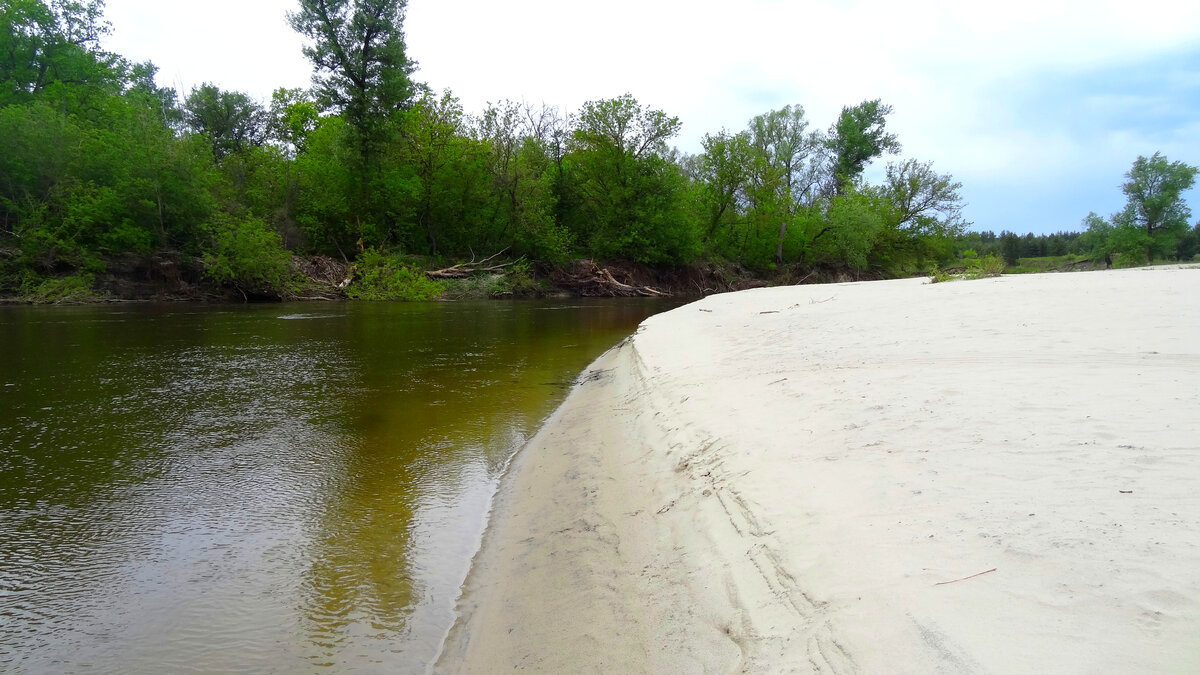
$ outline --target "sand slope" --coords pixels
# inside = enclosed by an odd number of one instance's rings
[[[460,615],[435,669],[440,672],[916,672],[1200,672],[1200,269],[1157,269],[1013,277],[930,285],[918,280],[766,289],[712,297],[647,320],[638,334],[602,357],[516,461],[499,496],[489,531],[459,603]]]

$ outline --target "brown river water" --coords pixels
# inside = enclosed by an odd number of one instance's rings
[[[671,303],[646,300],[225,306],[154,305],[53,308],[0,307],[0,672],[423,672],[454,619],[454,603],[486,525],[487,512],[505,465],[567,393],[574,378],[589,362]]]

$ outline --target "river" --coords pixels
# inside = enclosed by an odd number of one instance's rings
[[[0,672],[422,672],[454,620],[454,603],[484,529],[492,496],[508,460],[564,397],[578,372],[648,316],[672,306],[659,300],[530,302],[209,306],[177,304],[52,308],[0,307]]]

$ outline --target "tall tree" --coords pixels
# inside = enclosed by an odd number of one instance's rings
[[[557,260],[567,256],[567,238],[565,232],[554,219],[556,200],[552,189],[556,178],[553,135],[564,124],[556,109],[543,105],[539,110],[530,104],[505,101],[488,107],[477,121],[479,137],[488,145],[493,199],[492,216],[494,232],[499,241],[521,254],[533,256],[543,260]]]
[[[391,114],[409,105],[415,92],[411,76],[416,66],[406,55],[403,31],[405,0],[299,0],[299,10],[288,14],[289,25],[311,42],[302,50],[315,66],[314,83],[318,98],[324,106],[340,111],[359,136],[359,153],[364,169],[368,166],[372,148],[379,142],[384,123]]]
[[[1000,235],[1001,249],[1002,255],[1009,266],[1017,266],[1020,255],[1020,241],[1019,236],[1012,232],[1006,230]]]
[[[484,154],[476,141],[468,135],[467,119],[459,100],[446,90],[440,97],[429,94],[423,95],[405,116],[403,153],[405,163],[414,172],[419,186],[414,213],[417,225],[423,233],[430,254],[454,253],[470,247],[463,244],[464,233],[475,229],[475,222],[483,212],[481,192]]]
[[[723,130],[716,135],[705,135],[702,141],[704,152],[698,163],[697,176],[707,188],[703,198],[708,212],[705,234],[705,240],[712,240],[720,224],[737,214],[738,202],[750,176],[750,170],[753,159],[748,133],[731,134]]]
[[[954,181],[950,174],[937,174],[930,162],[922,163],[912,158],[896,164],[889,164],[886,171],[887,179],[886,194],[894,207],[897,224],[915,232],[954,236],[961,233],[965,226],[961,219],[963,204],[959,191],[962,186],[961,182]]]
[[[678,117],[669,117],[662,111],[640,106],[634,97],[629,93],[614,99],[586,102],[580,111],[573,137],[577,145],[626,155],[636,160],[655,154],[661,154],[667,151],[666,141],[678,133],[681,126]]]
[[[678,118],[639,104],[630,94],[613,99],[586,102],[578,114],[565,161],[578,202],[570,223],[574,232],[598,257],[630,259],[642,262],[680,262],[694,254],[696,239],[682,211],[685,180],[678,166],[666,158],[668,151],[666,142],[678,132],[680,125]]]
[[[783,251],[788,225],[794,216],[799,205],[810,204],[818,179],[817,153],[823,143],[819,134],[806,132],[809,124],[802,106],[788,106],[753,118],[750,123],[750,142],[757,155],[756,185],[760,192],[760,202],[764,199],[776,205],[779,228],[776,243],[775,259],[778,264],[783,264]]]
[[[859,177],[871,160],[885,153],[897,154],[902,148],[895,135],[886,132],[886,116],[892,112],[892,107],[881,103],[880,98],[863,102],[853,107],[844,107],[837,121],[830,130],[827,143],[833,154],[833,186],[835,193],[841,194],[847,186]]]
[[[234,91],[223,91],[214,85],[205,83],[198,87],[194,88],[185,100],[183,108],[184,123],[193,131],[207,137],[212,145],[214,157],[219,160],[229,153],[242,151],[248,148],[260,145],[265,141],[267,132],[267,112],[247,94]]]
[[[286,157],[293,159],[305,151],[308,137],[316,128],[320,119],[319,110],[307,91],[300,89],[279,88],[274,91],[268,112],[267,130],[269,136],[281,149]]]
[[[1139,156],[1125,175],[1126,181],[1121,188],[1127,197],[1126,211],[1117,218],[1130,225],[1140,227],[1152,241],[1152,246],[1158,250],[1147,253],[1170,254],[1178,239],[1186,234],[1191,213],[1182,198],[1182,193],[1192,187],[1199,169],[1181,162],[1170,162],[1161,153],[1157,152],[1149,158]]]
[[[69,83],[77,90],[83,85],[98,87],[111,94],[120,89],[122,75],[118,58],[101,50],[100,39],[111,31],[103,16],[103,0],[77,1],[53,0],[48,3],[43,0],[4,0],[0,5],[0,106],[37,97],[53,82]]]

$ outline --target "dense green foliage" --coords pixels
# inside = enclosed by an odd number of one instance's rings
[[[916,271],[950,250],[947,240],[961,229],[958,183],[911,159],[889,169],[887,185],[868,185],[860,178],[867,162],[900,146],[884,129],[890,108],[872,100],[846,109],[827,134],[812,130],[802,107],[790,106],[755,117],[744,132],[707,136],[701,156],[682,155],[668,145],[680,131],[679,119],[624,96],[587,102],[574,114],[503,101],[472,117],[449,92],[437,95],[412,80],[402,32],[403,1],[301,0],[288,21],[310,41],[305,51],[315,68],[313,91],[278,89],[266,107],[248,96],[206,82],[183,97],[154,85],[152,64],[131,64],[100,46],[107,29],[101,1],[12,0],[0,12],[4,27],[0,81],[0,288],[29,295],[46,279],[70,278],[70,289],[103,272],[112,256],[174,252],[200,261],[203,277],[257,295],[285,292],[291,283],[288,259],[293,252],[357,259],[362,297],[427,297],[434,287],[415,283],[411,266],[388,262],[394,254],[449,258],[501,251],[550,265],[578,255],[663,266],[722,259],[765,274],[781,265],[823,266],[888,274]]]
[[[705,255],[735,261],[761,273],[792,263],[895,275],[916,273],[949,254],[952,238],[962,232],[960,186],[947,175],[936,174],[931,164],[910,160],[888,166],[884,185],[871,185],[862,181],[862,169],[875,157],[898,149],[894,136],[884,133],[885,116],[891,109],[872,100],[846,110],[828,134],[810,130],[803,107],[790,106],[755,117],[744,132],[705,136],[703,155],[681,161],[693,181],[690,207]]]
[[[871,160],[884,153],[896,153],[900,151],[900,145],[895,135],[885,133],[886,116],[892,112],[891,106],[884,105],[877,99],[864,102],[856,106],[844,108],[829,134],[827,144],[833,154],[834,162],[833,174],[840,190],[858,178]]]
[[[0,13],[0,293],[43,297],[78,297],[118,256],[184,256],[207,282],[261,297],[286,294],[293,285],[291,255],[324,254],[356,265],[359,297],[429,298],[441,286],[422,283],[419,266],[499,253],[527,260],[521,279],[496,291],[519,293],[533,286],[533,272],[581,256],[670,267],[710,261],[764,275],[823,270],[873,276],[919,274],[969,248],[1016,263],[1020,257],[1075,254],[1126,262],[1195,252],[1197,236],[1177,195],[1192,184],[1196,169],[1160,157],[1140,158],[1127,177],[1128,209],[1107,221],[1090,217],[1087,232],[1041,237],[965,232],[959,183],[926,162],[906,158],[888,165],[879,185],[863,179],[868,164],[901,148],[886,124],[892,108],[874,99],[849,107],[823,132],[798,104],[766,112],[751,119],[744,130],[705,135],[699,155],[681,154],[670,145],[682,128],[679,119],[626,95],[587,102],[575,113],[505,101],[470,115],[450,92],[435,93],[412,79],[416,65],[405,54],[403,0],[301,0],[287,19],[310,42],[305,52],[315,69],[313,90],[279,89],[266,104],[208,82],[183,95],[154,85],[154,68],[105,52],[103,1],[7,0]]]
[[[348,293],[351,298],[367,300],[389,300],[418,301],[435,299],[442,294],[443,285],[430,279],[397,256],[384,254],[373,248],[363,251],[353,269],[353,273],[357,278],[357,283],[349,287]]]

